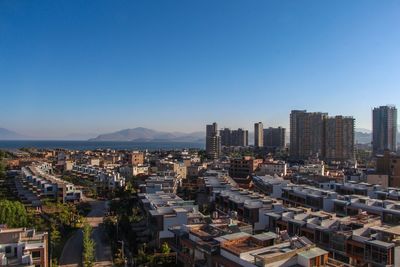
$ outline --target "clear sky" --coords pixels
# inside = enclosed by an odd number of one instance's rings
[[[217,121],[220,127],[241,127],[252,129],[254,122],[261,121],[267,126],[288,126],[290,109],[301,109],[328,112],[332,115],[353,115],[356,119],[356,128],[371,128],[371,107],[388,104],[400,105],[400,1],[383,0],[288,1],[184,0],[100,1],[30,1],[0,0],[0,126],[31,136],[52,137],[63,136],[73,133],[101,133],[140,126],[161,130],[186,132],[204,130],[206,123]]]

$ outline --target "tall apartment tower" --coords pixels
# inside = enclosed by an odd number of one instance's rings
[[[227,128],[223,128],[225,129],[220,130],[221,141],[221,145],[224,146],[231,146],[232,144],[232,142],[231,137],[232,133],[231,129]]]
[[[381,154],[385,150],[389,150],[395,152],[397,143],[396,141],[397,129],[397,111],[396,107],[392,106],[381,106],[373,109],[373,142],[372,140],[373,150],[374,154]]]
[[[283,149],[285,146],[285,135],[286,129],[281,127],[275,128],[270,127],[265,129],[264,130],[264,147],[266,147],[272,149]]]
[[[306,159],[310,157],[318,156],[322,156],[324,141],[323,143],[324,131],[324,121],[326,116],[327,118],[327,113],[313,112],[308,112],[305,110],[293,110],[290,115],[290,154],[292,158],[299,159]]]
[[[324,159],[329,160],[336,160],[341,161],[354,159],[355,155],[355,148],[354,133],[355,121],[353,117],[334,116],[336,117],[329,117],[325,118],[325,122],[323,155]]]
[[[213,159],[216,159],[220,157],[221,151],[221,137],[219,134],[217,123],[212,123],[214,124],[208,125],[206,127],[206,152],[207,156]]]
[[[233,130],[231,136],[232,146],[248,146],[248,131],[241,128],[240,128],[236,130]]]
[[[259,122],[254,124],[254,146],[257,147],[263,147],[263,126],[262,122]]]

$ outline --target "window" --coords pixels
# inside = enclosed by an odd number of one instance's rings
[[[33,259],[38,258],[40,258],[41,254],[40,251],[32,251],[32,257]]]
[[[11,252],[11,246],[6,246],[5,248],[5,252],[6,254],[10,254]]]

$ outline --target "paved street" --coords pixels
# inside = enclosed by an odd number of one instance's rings
[[[105,201],[99,201],[91,199],[84,199],[91,204],[92,208],[86,219],[93,228],[92,238],[95,242],[96,246],[96,251],[95,255],[96,259],[96,263],[95,266],[101,267],[108,266],[112,266],[112,260],[111,249],[109,245],[102,242],[105,233],[103,229],[100,224],[102,223],[105,211],[107,210],[106,203]],[[59,262],[60,266],[65,267],[76,267],[81,265],[82,245],[82,241],[83,235],[81,230],[78,230],[66,243],[63,249]]]
[[[60,266],[69,267],[79,266],[80,261],[81,263],[82,242],[83,235],[81,230],[78,230],[74,235],[69,238],[64,247],[59,261]]]

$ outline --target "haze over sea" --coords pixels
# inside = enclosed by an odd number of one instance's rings
[[[204,149],[204,143],[188,142],[146,142],[102,141],[72,141],[50,140],[49,141],[43,140],[0,140],[0,149],[14,149],[27,148],[50,149],[55,149],[57,148],[73,150],[84,150],[105,149],[128,150],[148,150],[152,151],[157,150],[169,150],[176,149],[193,148]]]

